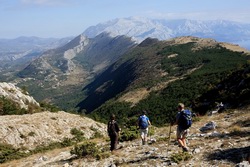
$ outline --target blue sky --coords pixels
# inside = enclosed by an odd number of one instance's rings
[[[90,26],[103,22],[117,18],[121,18],[133,16],[139,16],[152,18],[179,19],[187,19],[210,20],[219,19],[250,23],[250,0],[0,0],[0,38],[15,38],[21,36],[54,37],[59,38],[69,36],[77,36]]]

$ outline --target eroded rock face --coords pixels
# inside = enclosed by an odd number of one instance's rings
[[[106,125],[96,122],[91,119],[84,117],[79,116],[81,115],[72,114],[62,111],[56,113],[44,112],[32,114],[18,115],[14,115],[0,116],[0,142],[3,143],[10,144],[17,148],[22,147],[29,148],[27,149],[32,149],[40,145],[44,145],[48,144],[52,142],[58,142],[63,141],[64,138],[71,138],[75,137],[71,134],[71,130],[74,128],[83,132],[86,139],[90,138],[97,132],[105,136],[106,134]]]
[[[20,106],[20,108],[23,108],[28,109],[28,106],[31,105],[39,106],[39,104],[33,97],[29,96],[28,92],[26,92],[22,90],[18,87],[11,83],[1,82],[0,85],[0,97],[3,96],[8,99],[12,100]]]

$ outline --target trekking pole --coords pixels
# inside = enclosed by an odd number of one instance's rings
[[[169,148],[171,137],[171,128],[172,126],[170,121],[170,125],[168,126],[170,126],[169,131],[169,135],[168,146]]]
[[[151,137],[150,130],[150,126],[148,126],[148,132],[150,141],[151,141]]]

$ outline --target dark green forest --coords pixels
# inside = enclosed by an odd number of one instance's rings
[[[182,102],[194,112],[198,114],[203,115],[214,108],[217,102],[222,102],[228,105],[228,107],[236,107],[240,105],[239,102],[246,103],[250,101],[245,97],[249,97],[250,91],[250,68],[248,62],[249,57],[242,53],[231,51],[218,45],[217,47],[205,48],[193,51],[192,49],[196,43],[189,43],[184,44],[164,47],[157,51],[157,56],[161,57],[158,62],[160,65],[161,69],[167,72],[169,77],[179,77],[179,79],[169,84],[166,88],[161,91],[152,92],[146,99],[142,100],[135,106],[131,107],[131,104],[124,102],[117,102],[115,99],[122,95],[120,94],[111,100],[110,100],[92,112],[89,116],[101,122],[106,122],[109,118],[110,114],[116,114],[119,122],[125,126],[136,125],[137,118],[142,110],[146,110],[152,123],[157,126],[162,126],[174,120],[177,110],[177,103]],[[172,54],[176,54],[177,56],[169,58],[167,57]],[[193,69],[197,69],[190,73],[188,72]],[[148,82],[154,82],[149,79],[147,77]],[[143,83],[138,83],[139,85],[143,85]],[[166,80],[166,77],[161,79]]]

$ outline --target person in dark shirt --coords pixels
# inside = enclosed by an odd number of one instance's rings
[[[110,119],[108,123],[107,130],[108,134],[110,138],[110,151],[112,151],[116,149],[117,149],[118,141],[119,133],[120,129],[118,125],[118,124],[115,119],[115,115],[113,113],[110,117]]]
[[[176,131],[177,140],[179,144],[182,148],[184,152],[187,152],[188,150],[188,148],[186,144],[186,137],[188,133],[188,129],[182,129],[181,125],[180,127],[181,123],[179,118],[180,118],[181,111],[182,113],[185,109],[185,107],[183,103],[179,103],[178,106],[178,112],[176,116],[176,122],[173,124],[177,124],[177,133]]]

